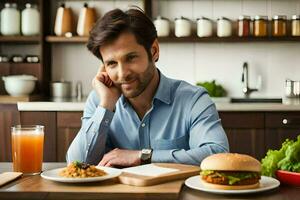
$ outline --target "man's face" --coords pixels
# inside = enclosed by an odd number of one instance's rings
[[[153,62],[149,59],[148,55],[145,49],[142,45],[138,44],[133,33],[125,32],[120,35],[117,39],[112,42],[105,45],[100,48],[100,52],[102,56],[105,68],[106,71],[116,87],[120,89],[125,97],[129,98],[133,98],[139,96],[143,92],[150,82],[153,77],[155,71],[155,67]]]

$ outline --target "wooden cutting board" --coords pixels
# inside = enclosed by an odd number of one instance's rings
[[[191,176],[198,175],[199,175],[200,167],[196,166],[188,165],[173,163],[155,163],[155,165],[162,167],[176,169],[178,169],[178,171],[173,172],[166,174],[165,174],[158,176],[145,176],[123,172],[119,177],[119,179],[120,183],[128,185],[139,186],[147,186],[159,184],[170,181],[174,180],[183,179]]]
[[[9,195],[9,199],[56,199],[66,200],[75,199],[89,199],[114,200],[119,199],[142,200],[140,199],[149,200],[177,200],[179,196],[184,180],[179,180],[146,187],[142,187],[120,184],[117,178],[98,182],[72,184],[65,183],[61,183],[44,179],[38,175],[33,176],[26,176],[14,182],[13,183],[0,191],[0,200],[1,198],[1,194],[6,193]]]

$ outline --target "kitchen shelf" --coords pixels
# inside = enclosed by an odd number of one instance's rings
[[[39,101],[44,99],[45,98],[39,95],[34,95],[18,96],[2,95],[0,95],[0,102],[1,104],[5,103],[10,104],[16,104],[18,102],[24,102],[35,101]]]
[[[37,45],[40,41],[40,36],[0,36],[0,42],[7,43],[37,43]]]
[[[228,42],[264,42],[289,41],[300,42],[300,37],[284,36],[286,37],[237,37],[239,36],[225,37],[219,37],[215,36],[211,37],[200,38],[196,36],[186,37],[180,37],[180,38],[173,36],[169,36],[171,37],[160,37],[158,38],[159,42],[164,43],[164,42],[181,43],[192,42],[207,43]],[[84,37],[76,36],[68,38],[69,37],[51,36],[47,36],[45,41],[52,43],[85,43],[88,41],[88,37]]]
[[[56,43],[86,43],[88,41],[88,37],[76,36],[71,37],[57,36],[46,36],[45,40],[47,41],[45,42]]]
[[[216,37],[218,36],[200,38],[196,36],[192,37],[182,37],[180,38],[173,36],[169,37],[162,37],[158,38],[159,42],[172,42],[176,43],[195,42],[211,43],[224,42],[232,42],[230,43],[239,42],[263,42],[290,41],[296,41],[300,42],[300,37],[284,36],[286,37],[240,37],[236,36],[226,37]]]

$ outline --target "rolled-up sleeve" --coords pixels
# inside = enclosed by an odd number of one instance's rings
[[[67,152],[66,159],[68,163],[75,161],[86,162],[90,164],[98,164],[105,152],[105,147],[106,143],[107,133],[109,131],[109,127],[114,115],[114,113],[104,108],[99,106],[99,101],[96,96],[95,92],[91,92],[87,100],[84,111],[82,119],[82,125],[80,130],[71,144]]]

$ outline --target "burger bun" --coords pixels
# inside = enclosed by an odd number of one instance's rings
[[[260,172],[261,170],[261,165],[259,161],[252,157],[248,155],[243,154],[231,153],[217,153],[219,154],[214,154],[208,157],[207,157],[202,161],[200,166],[201,170],[206,170],[225,171],[241,171]]]

